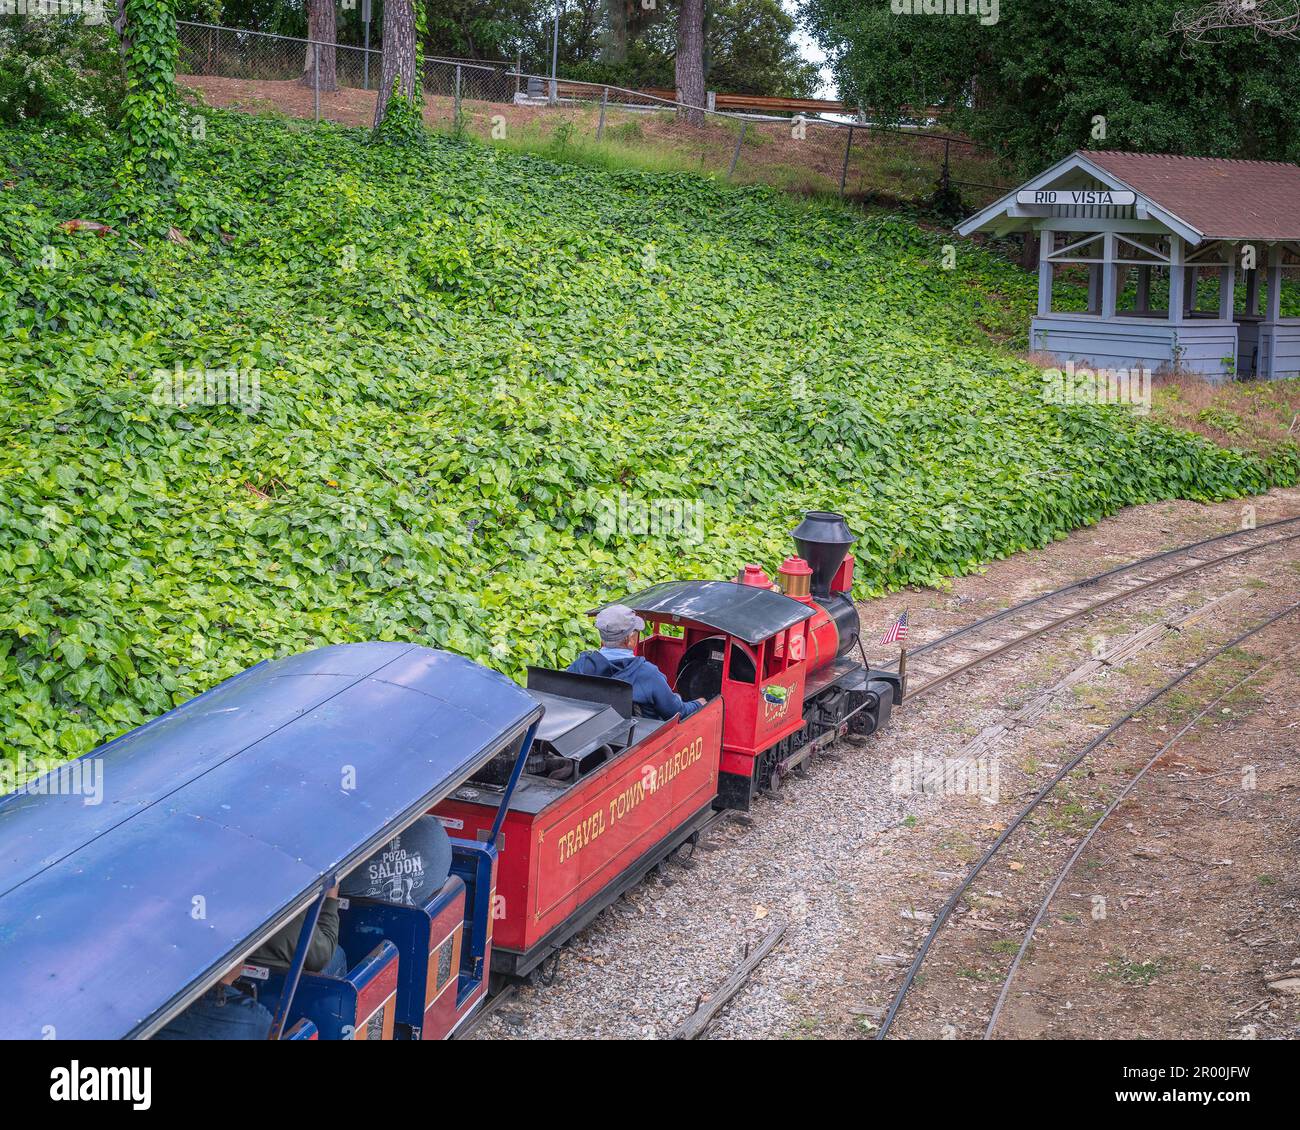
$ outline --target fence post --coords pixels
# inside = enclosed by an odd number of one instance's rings
[[[460,130],[461,114],[461,85],[462,69],[461,64],[457,63],[455,73],[454,114],[453,129]]]
[[[839,194],[842,199],[845,192],[847,174],[849,163],[854,128],[851,124],[848,128],[848,133],[840,183],[840,190]]]
[[[597,143],[602,140],[606,119],[606,112],[609,93],[609,89],[607,85],[603,90],[598,126],[596,137]]]
[[[364,29],[363,84],[364,89],[368,91],[369,87],[368,82],[369,61],[370,47],[371,0],[363,0],[362,17]]]
[[[320,45],[318,43],[313,45],[313,76],[315,120],[318,124],[320,120],[320,102],[319,49]]]
[[[944,156],[941,180],[942,191],[946,199],[950,186],[950,167],[949,163],[950,145],[950,139],[945,139],[945,145]]]
[[[737,139],[736,146],[730,164],[727,176],[729,181],[735,172],[741,151],[741,147],[745,137],[748,125],[748,119],[742,122],[742,127]]]
[[[522,68],[522,52],[520,49],[517,53],[515,79],[516,77],[516,86],[515,93],[517,94],[521,92]]]

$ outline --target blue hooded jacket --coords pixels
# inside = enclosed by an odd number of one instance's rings
[[[603,648],[598,651],[582,652],[570,665],[568,670],[575,673],[619,679],[631,683],[633,690],[633,701],[644,715],[665,720],[679,714],[684,719],[702,708],[698,702],[686,702],[670,688],[664,675],[654,664],[626,649],[614,648]]]

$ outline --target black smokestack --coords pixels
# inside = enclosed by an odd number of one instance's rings
[[[802,522],[792,532],[799,555],[805,559],[813,571],[811,590],[813,596],[828,597],[830,593],[830,584],[855,539],[842,515],[832,512],[811,511],[806,513]]]

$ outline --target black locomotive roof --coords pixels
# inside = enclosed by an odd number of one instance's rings
[[[614,602],[626,605],[641,615],[697,621],[753,645],[812,616],[814,610],[807,605],[774,591],[731,581],[667,581]]]

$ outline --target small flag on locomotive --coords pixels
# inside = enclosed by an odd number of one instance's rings
[[[909,621],[909,612],[905,609],[896,619],[885,632],[880,641],[881,645],[896,642],[905,641],[908,633]]]

